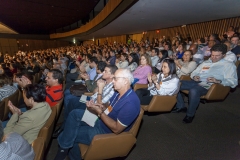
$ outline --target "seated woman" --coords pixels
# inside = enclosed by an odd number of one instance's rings
[[[182,43],[178,45],[178,51],[176,55],[176,59],[181,59],[186,49],[186,45],[183,43]]]
[[[159,52],[159,56],[158,54],[159,58],[159,59],[156,66],[153,68],[153,72],[157,74],[160,72],[161,72],[162,66],[162,62],[163,64],[164,59],[168,58],[168,51],[166,50],[162,50],[160,51]]]
[[[11,79],[4,74],[2,75],[0,75],[0,100],[1,102],[4,98],[8,97],[14,93],[17,89],[17,87],[15,86],[13,86],[12,79]]]
[[[140,65],[133,73],[134,79],[138,79],[137,83],[140,84],[146,84],[148,83],[147,78],[148,78],[148,74],[151,74],[152,73],[151,62],[150,56],[146,53],[142,55],[141,54]]]
[[[179,78],[183,75],[190,75],[191,72],[196,69],[197,65],[198,64],[194,61],[193,60],[193,52],[190,50],[186,50],[188,51],[185,51],[183,56],[182,59],[174,60],[175,63],[177,68],[177,74]]]
[[[134,72],[138,66],[139,62],[139,58],[137,54],[135,53],[131,53],[128,57],[129,62],[129,66],[127,68],[132,72]]]
[[[46,90],[44,86],[38,84],[32,85],[34,84],[29,84],[24,88],[23,92],[23,96],[25,104],[30,108],[29,110],[23,113],[21,113],[20,109],[13,105],[11,101],[8,102],[9,109],[11,110],[12,114],[13,114],[8,122],[6,127],[4,131],[5,136],[11,132],[15,132],[22,136],[27,140],[30,145],[37,137],[40,130],[44,125],[48,119],[51,114],[52,110],[47,102],[45,102],[46,98]]]
[[[136,93],[140,100],[141,105],[148,105],[151,101],[154,95],[173,95],[178,93],[179,89],[179,79],[176,74],[176,67],[173,59],[165,59],[163,62],[162,69],[162,73],[151,75],[150,73],[148,76],[148,82],[149,80],[148,88],[146,89],[144,88],[136,90]]]
[[[116,62],[116,66],[120,69],[120,68],[124,69],[127,68],[129,63],[127,59],[128,57],[129,56],[125,53],[122,53],[120,57],[120,61],[118,62]]]

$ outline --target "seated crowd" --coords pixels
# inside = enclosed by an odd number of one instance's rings
[[[200,102],[200,97],[206,94],[213,84],[218,84],[235,88],[238,84],[237,69],[235,63],[240,57],[239,35],[236,33],[221,39],[215,33],[206,38],[200,38],[194,42],[189,39],[183,39],[177,31],[176,36],[172,41],[164,37],[153,40],[151,44],[148,38],[137,43],[129,39],[127,44],[118,43],[110,44],[106,42],[103,46],[94,45],[65,47],[29,52],[28,53],[19,51],[13,56],[6,54],[1,58],[0,77],[0,102],[4,100],[18,90],[23,94],[16,106],[10,101],[7,102],[10,112],[7,119],[0,119],[3,121],[0,127],[0,137],[2,138],[0,152],[3,152],[1,148],[7,147],[2,144],[6,141],[9,142],[9,147],[17,147],[11,144],[15,138],[23,147],[21,149],[28,153],[27,155],[13,150],[12,153],[6,154],[7,158],[17,155],[23,158],[33,159],[34,153],[31,147],[27,143],[31,144],[38,136],[39,131],[47,121],[52,112],[51,108],[54,107],[63,99],[64,109],[64,121],[62,125],[54,131],[53,138],[58,138],[59,148],[55,160],[64,160],[68,155],[71,160],[81,159],[81,155],[78,144],[81,143],[89,145],[95,135],[111,133],[119,134],[122,132],[129,131],[140,113],[141,105],[149,105],[154,95],[167,96],[177,96],[177,102],[171,113],[187,112],[183,120],[184,123],[191,123],[193,120]],[[182,90],[188,90],[188,107],[185,106]],[[147,85],[147,88],[133,90],[134,85]],[[33,77],[42,72],[41,77],[38,81],[34,81]],[[191,80],[180,80],[184,76],[189,76]],[[92,117],[86,119],[86,116]],[[1,137],[8,137],[4,139]]]

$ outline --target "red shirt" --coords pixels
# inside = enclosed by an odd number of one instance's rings
[[[47,95],[46,98],[46,102],[48,102],[50,106],[51,107],[55,106],[58,102],[59,101],[63,98],[63,91],[62,84],[59,85],[50,87],[48,86],[46,87],[46,91]]]

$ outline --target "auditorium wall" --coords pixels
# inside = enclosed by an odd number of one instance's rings
[[[68,46],[70,45],[68,41],[47,40],[41,40],[23,39],[14,39],[0,38],[0,52],[4,53],[3,54],[7,53],[11,55],[12,55],[18,51],[18,50],[25,51],[29,51],[42,49],[55,48],[59,47]]]
[[[154,38],[159,38],[163,36],[167,36],[165,37],[168,38],[172,39],[172,37],[175,37],[176,32],[179,32],[183,38],[186,38],[188,34],[189,34],[193,41],[197,40],[199,38],[207,36],[213,33],[219,34],[219,36],[223,35],[227,30],[229,26],[233,26],[236,27],[236,31],[240,32],[240,17],[233,17],[235,18],[230,18],[205,22],[198,23],[192,24],[188,24],[185,26],[178,26],[169,28],[159,29],[148,31],[144,31],[141,33],[137,33],[132,35],[128,35],[137,42],[140,42],[142,38],[146,39],[148,36],[151,41]],[[99,45],[100,45],[104,44],[104,41],[107,40],[112,43],[115,42],[113,41],[126,43],[127,37],[126,35],[122,35],[123,39],[118,38],[122,36],[117,36],[102,38],[99,39]],[[96,44],[98,44],[96,40],[95,39]]]

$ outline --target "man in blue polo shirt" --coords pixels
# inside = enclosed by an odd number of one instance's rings
[[[77,109],[72,111],[67,118],[65,127],[63,132],[58,136],[59,149],[57,154],[54,160],[64,160],[67,155],[69,155],[70,159],[76,160],[81,158],[80,149],[79,151],[78,143],[83,143],[89,146],[94,136],[98,134],[102,134],[113,133],[118,134],[122,132],[127,131],[132,127],[133,123],[139,114],[140,110],[140,102],[137,96],[130,86],[134,79],[130,71],[126,69],[120,69],[115,72],[113,80],[114,88],[116,91],[108,103],[104,105],[98,104],[91,101],[87,102],[87,107],[91,112],[96,114],[99,118],[95,123],[94,127],[91,127],[81,120],[85,110]],[[69,154],[67,153],[69,149]]]

